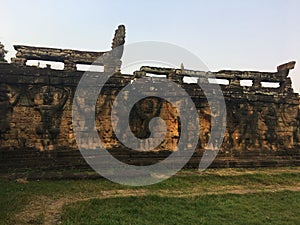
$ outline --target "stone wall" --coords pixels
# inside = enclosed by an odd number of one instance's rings
[[[1,124],[0,128],[1,142],[1,148],[19,148],[32,147],[42,150],[51,150],[59,148],[77,149],[72,128],[72,105],[74,93],[83,72],[78,71],[56,70],[4,63],[0,63],[1,94]],[[238,150],[243,151],[260,150],[277,150],[297,148],[299,143],[299,95],[294,93],[290,85],[290,78],[287,78],[289,68],[272,73],[267,73],[235,71],[221,71],[214,74],[218,78],[236,79],[247,78],[255,78],[265,81],[270,77],[270,81],[279,81],[281,85],[277,88],[267,88],[260,86],[243,87],[236,82],[230,81],[230,85],[221,85],[225,100],[227,111],[227,123],[225,135],[221,150],[226,151]],[[151,97],[139,102],[132,111],[130,118],[131,129],[138,138],[147,138],[149,134],[148,122],[154,117],[159,116],[166,121],[168,131],[164,140],[156,150],[175,150],[180,136],[180,119],[174,106],[167,102],[157,98]],[[133,76],[116,73],[107,83],[98,100],[96,110],[96,126],[100,137],[107,148],[122,147],[115,136],[111,124],[111,107],[118,92],[125,86],[131,83]],[[201,130],[199,139],[198,150],[212,147],[207,145],[210,134],[212,116],[210,112],[210,108],[204,94],[197,84],[183,83],[183,77],[188,74],[195,76],[196,71],[180,71],[175,69],[167,72],[167,79],[171,79],[187,91],[192,98],[197,108],[199,114]],[[150,71],[149,67],[143,67],[140,72]],[[162,68],[150,68],[154,70],[163,70],[159,74],[166,73]]]
[[[46,165],[48,161],[48,152],[53,159],[52,164],[59,161],[57,157],[61,157],[60,165],[74,161],[78,162],[79,167],[83,165],[77,154],[72,152],[78,150],[73,131],[72,116],[73,102],[80,105],[85,99],[74,99],[74,95],[79,82],[84,72],[76,70],[76,65],[81,63],[90,64],[100,56],[110,60],[113,55],[113,64],[108,65],[106,60],[98,61],[98,65],[104,66],[104,72],[111,72],[115,74],[106,82],[97,100],[95,124],[100,138],[106,148],[112,150],[116,157],[130,163],[141,165],[147,165],[162,159],[172,151],[176,151],[181,132],[181,121],[177,109],[185,99],[178,95],[178,100],[175,105],[156,97],[148,97],[136,103],[130,114],[130,129],[137,138],[145,139],[150,136],[149,121],[155,117],[160,117],[166,122],[167,134],[162,131],[158,135],[165,136],[164,140],[150,153],[132,153],[117,139],[112,127],[112,117],[115,122],[121,122],[116,115],[111,115],[111,108],[120,90],[127,85],[141,84],[140,89],[146,95],[149,91],[139,78],[144,77],[147,84],[154,81],[148,74],[164,75],[167,79],[176,83],[190,95],[197,109],[200,126],[199,140],[194,158],[188,164],[197,166],[203,150],[208,149],[214,150],[218,143],[208,144],[211,133],[211,122],[218,116],[216,112],[212,113],[206,94],[197,84],[184,82],[186,77],[195,77],[207,85],[216,86],[210,83],[209,78],[228,80],[228,85],[220,85],[225,101],[227,114],[226,121],[226,130],[218,157],[222,158],[226,161],[215,162],[215,166],[254,165],[260,166],[269,165],[300,165],[299,154],[300,132],[299,94],[293,92],[288,74],[295,67],[295,61],[278,66],[276,72],[240,71],[232,71],[224,70],[216,72],[192,71],[192,70],[143,66],[132,75],[122,74],[120,68],[125,38],[125,27],[121,25],[116,31],[113,39],[111,51],[101,52],[91,52],[23,46],[15,46],[17,54],[10,64],[0,59],[0,137],[1,165],[9,164],[27,167],[30,160],[25,157],[38,156],[37,160]],[[64,70],[57,70],[35,66],[26,66],[26,61],[31,59],[64,62]],[[88,109],[79,107],[76,112],[80,119]],[[83,119],[75,122],[82,123],[88,131],[90,125]],[[279,87],[263,87],[264,82],[276,84]],[[90,147],[95,140],[91,139],[82,144]],[[253,82],[249,87],[241,84],[246,80]],[[127,107],[125,96],[122,104],[118,107]],[[242,161],[250,156],[252,157],[251,163]],[[100,72],[95,73],[89,72],[93,76],[103,76]],[[1,57],[3,58],[6,52],[2,46]],[[196,127],[190,126],[187,131],[192,131]],[[123,135],[125,139],[128,135],[129,129]],[[170,91],[170,96],[177,93]],[[141,149],[148,149],[145,144]],[[6,153],[12,157],[6,158]],[[39,165],[32,162],[30,165]],[[225,109],[220,109],[219,114]],[[281,164],[276,162],[281,159]],[[161,151],[161,155],[155,154]],[[138,157],[142,158],[137,162]]]

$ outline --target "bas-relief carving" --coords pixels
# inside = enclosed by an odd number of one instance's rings
[[[0,139],[6,138],[5,137],[5,133],[9,132],[10,128],[10,121],[13,110],[13,108],[17,103],[20,97],[20,94],[11,94],[7,85],[3,84],[1,84],[0,87]]]
[[[34,103],[35,110],[39,112],[41,120],[36,129],[36,133],[41,137],[42,143],[42,150],[48,150],[52,148],[60,131],[61,115],[62,117],[63,108],[70,94],[69,90],[65,88],[59,89],[61,90],[55,88],[55,91],[51,90],[49,85],[42,93],[42,104],[38,104]]]
[[[136,78],[144,76],[148,73],[162,75],[193,92],[193,86],[184,84],[183,79],[186,75],[206,80],[213,77],[220,79],[227,79],[230,84],[223,88],[227,111],[227,126],[222,148],[226,150],[244,150],[263,149],[276,150],[282,148],[293,148],[298,145],[300,140],[299,107],[299,96],[294,94],[291,85],[291,80],[288,76],[289,70],[294,68],[296,62],[291,62],[278,66],[277,72],[233,71],[226,70],[215,72],[208,72],[187,70],[181,65],[181,69],[152,67],[146,66],[135,72]],[[105,55],[108,60],[112,56],[111,52],[118,47],[116,64],[113,64],[116,68],[112,68],[103,61],[104,71],[112,69],[114,72],[119,65],[125,39],[125,28],[122,24],[115,32],[112,44],[112,51],[104,52],[86,52],[77,50],[42,48],[26,46],[14,46],[18,52],[13,62],[20,62],[18,67],[13,63],[9,69],[9,74],[0,73],[1,79],[9,84],[9,88],[0,88],[0,136],[2,141],[10,131],[10,116],[14,107],[25,107],[36,110],[39,120],[38,124],[34,124],[37,137],[42,143],[41,150],[50,150],[57,144],[57,138],[61,130],[62,113],[68,109],[64,109],[67,99],[73,100],[69,90],[76,88],[74,84],[79,81],[81,75],[75,69],[77,63],[92,63],[97,56]],[[169,127],[169,134],[161,146],[165,149],[173,149],[180,135],[180,119],[173,108],[159,100],[151,98],[137,104],[131,114],[131,129],[137,137],[144,138],[149,137],[149,121],[153,117],[159,116],[166,120]],[[108,147],[114,147],[119,145],[112,128],[111,119],[118,124],[125,121],[118,120],[116,115],[110,115],[113,102],[119,90],[123,88],[123,82],[118,82],[125,77],[118,71],[118,77],[109,93],[104,94],[98,99],[96,125],[100,138],[105,141]],[[207,146],[210,137],[212,124],[217,122],[218,113],[212,113],[207,104],[204,96],[195,96],[201,100],[197,107],[201,126],[199,141],[200,149],[213,148],[217,143]],[[58,75],[54,70],[24,67],[24,61],[33,59],[65,62],[65,69]],[[275,89],[263,88],[261,82],[267,81],[279,83],[280,87]],[[0,42],[0,66],[10,65],[4,61],[5,52],[4,47]],[[239,82],[244,79],[253,80],[253,87],[242,87]],[[95,121],[85,121],[84,127],[88,130],[93,128]],[[47,83],[50,74],[55,76],[56,84]],[[19,80],[10,81],[10,75],[18,76],[24,73]],[[82,114],[87,113],[88,108],[79,108],[77,113]],[[19,138],[20,146],[25,145],[24,141]],[[85,99],[74,99],[79,104]],[[36,72],[26,74],[28,70]],[[137,81],[131,81],[132,86]],[[77,79],[75,82],[69,79]]]

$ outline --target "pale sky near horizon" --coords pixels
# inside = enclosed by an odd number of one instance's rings
[[[119,24],[124,24],[127,30],[126,43],[131,43],[143,41],[159,41],[171,43],[183,47],[196,55],[213,71],[224,69],[276,71],[277,65],[293,60],[297,61],[296,68],[290,74],[295,92],[300,92],[300,1],[294,0],[216,0],[206,1],[196,0],[178,1],[174,0],[130,1],[71,1],[57,0],[39,1],[35,0],[19,1],[14,0],[8,1],[0,0],[1,9],[0,18],[0,40],[9,52],[7,58],[12,57],[15,53],[12,46],[16,44],[98,51],[109,50],[114,31]]]

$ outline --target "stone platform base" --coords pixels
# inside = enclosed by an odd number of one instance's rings
[[[47,151],[41,152],[35,149],[15,149],[14,150],[4,149],[0,150],[0,177],[13,179],[18,177],[27,177],[30,179],[88,179],[99,178],[100,176],[93,172],[92,168],[88,165],[78,150],[62,149],[54,151]],[[229,152],[220,152],[209,168],[247,168],[270,167],[300,166],[300,148],[298,149],[293,149],[277,151],[262,151],[262,150],[242,152],[233,150]],[[116,158],[128,164],[142,166],[154,164],[166,158],[171,152],[167,151],[153,152],[135,152],[124,149],[113,149],[109,151]],[[184,168],[194,169],[198,168],[203,152],[195,152],[193,156]],[[103,164],[103,167],[108,166]]]

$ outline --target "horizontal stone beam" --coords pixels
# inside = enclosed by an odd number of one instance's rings
[[[112,44],[112,50],[108,51],[101,52],[87,51],[83,51],[67,49],[50,48],[42,47],[37,47],[21,45],[14,45],[14,47],[17,52],[16,57],[12,58],[12,62],[19,65],[26,65],[27,60],[38,60],[60,62],[64,63],[64,70],[76,70],[76,64],[86,64],[90,65],[92,64],[96,65],[105,66],[104,70],[108,71],[110,67],[120,68],[120,59],[122,56],[124,47],[125,39],[125,26],[120,24],[115,32]]]
[[[156,67],[144,66],[140,68],[140,70],[141,71],[148,73],[159,75],[164,75],[175,74],[179,76],[186,76],[204,78],[210,78],[234,80],[254,80],[276,82],[282,82],[286,79],[288,74],[288,70],[282,70],[275,72],[268,72],[246,71],[224,70],[222,70],[217,72],[195,71],[194,70],[180,69],[166,68]]]
[[[36,87],[45,86],[49,85],[59,87],[68,87],[75,90],[84,72],[80,71],[53,70],[49,68],[40,68],[33,66],[29,66],[21,67],[14,64],[4,63],[0,63],[0,81],[8,85],[19,88],[24,87],[24,88],[33,86]],[[279,88],[260,88],[254,87],[236,88],[229,85],[222,85],[221,88],[225,99],[239,99],[242,101],[246,99],[250,101],[272,102],[277,103],[299,104],[299,99],[298,94],[291,92],[293,91]],[[128,84],[130,84],[133,77],[132,75],[118,74],[114,77],[110,77],[109,82],[105,82],[103,93],[121,89]],[[203,98],[205,99],[208,93],[204,94],[197,84],[182,83],[181,85],[196,102]],[[103,73],[95,72],[89,72],[90,79],[96,79],[100,76],[103,76]],[[87,85],[87,90],[89,90],[89,86],[94,84],[91,80],[91,83]],[[140,80],[138,79],[132,83],[133,85]]]
[[[155,67],[146,66],[142,66],[140,69],[140,71],[157,75],[167,75],[173,72],[174,74],[175,69],[171,68]]]
[[[63,62],[63,63],[67,61],[77,64],[92,64],[98,57],[102,56],[102,55],[107,52],[100,52],[82,51],[66,49],[47,48],[43,47],[36,47],[21,45],[14,45],[14,47],[17,52],[16,57],[19,58],[23,58],[27,60],[41,60],[50,61]],[[103,63],[99,63],[100,65]]]
[[[27,66],[21,67],[17,65],[13,64],[5,63],[0,63],[0,82],[5,83],[11,85],[48,85],[50,80],[51,85],[74,86],[75,88],[78,84],[81,78],[84,73],[83,71],[75,71],[57,70],[53,70],[49,68],[39,68],[35,66]],[[110,78],[112,84],[111,85],[112,87],[115,83],[127,81],[128,83],[133,76],[126,75],[122,75],[123,80],[118,77],[114,78],[114,77]],[[105,73],[99,72],[88,72],[90,79],[96,79],[102,76]],[[96,84],[96,82],[92,84]]]

